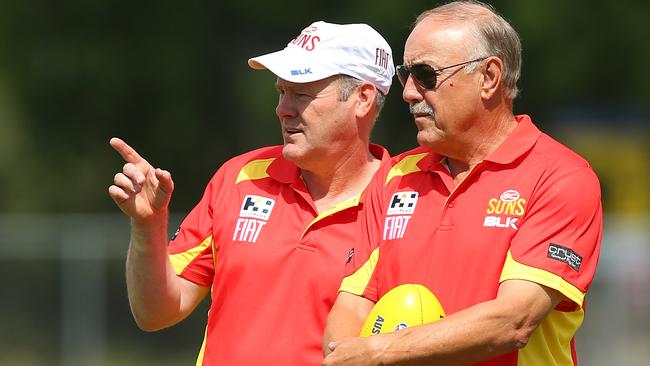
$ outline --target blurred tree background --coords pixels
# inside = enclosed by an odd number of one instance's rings
[[[115,209],[103,191],[121,162],[106,143],[111,136],[121,136],[154,163],[173,172],[178,187],[173,202],[174,210],[187,211],[196,202],[213,171],[227,158],[258,146],[281,143],[274,107],[277,99],[272,74],[248,69],[247,58],[281,48],[305,26],[318,19],[334,22],[367,22],[376,28],[392,44],[395,62],[401,63],[403,44],[414,16],[435,3],[409,0],[398,3],[374,0],[311,2],[286,0],[277,2],[205,1],[172,2],[168,1],[70,0],[62,2],[4,0],[0,5],[0,180],[1,191],[0,212],[101,212]],[[520,32],[524,48],[524,67],[520,84],[522,93],[515,106],[517,113],[530,113],[542,127],[552,128],[556,112],[566,108],[583,108],[596,117],[605,110],[647,120],[650,95],[650,48],[640,27],[650,19],[649,5],[642,1],[623,1],[615,7],[611,1],[547,1],[495,1],[491,2]],[[396,153],[414,145],[414,127],[400,96],[401,86],[396,82],[373,138]]]
[[[176,186],[171,208],[180,217],[198,201],[205,185],[218,166],[228,158],[259,146],[282,143],[274,110],[277,99],[272,73],[248,69],[247,58],[280,49],[313,20],[343,23],[366,22],[383,34],[392,46],[395,63],[400,64],[405,40],[415,17],[438,2],[373,0],[307,2],[292,0],[265,1],[191,0],[185,2],[104,0],[3,0],[0,4],[0,232],[0,266],[6,284],[0,287],[0,329],[14,323],[16,332],[0,340],[0,364],[76,364],[64,355],[67,344],[59,339],[66,328],[65,267],[74,263],[100,269],[105,288],[93,293],[107,314],[99,323],[108,344],[101,359],[92,358],[91,364],[128,364],[124,359],[140,352],[134,364],[190,364],[201,342],[204,313],[193,315],[192,321],[155,335],[140,334],[130,318],[123,282],[123,263],[128,237],[128,221],[120,216],[105,191],[123,162],[108,144],[109,137],[120,136],[154,164],[172,172]],[[589,158],[602,179],[606,214],[646,225],[650,210],[648,160],[650,153],[650,53],[645,26],[650,20],[650,4],[640,0],[621,1],[497,0],[489,2],[519,31],[525,51],[519,97],[515,103],[515,113],[529,113],[541,128]],[[396,79],[372,138],[395,154],[415,146],[415,127],[401,96],[401,87]],[[66,229],[70,219],[104,225],[102,239],[111,254],[65,259]],[[18,229],[29,234],[35,249],[25,254],[14,248],[23,236],[10,240]],[[86,247],[92,247],[100,232],[83,232]],[[636,323],[648,341],[648,318]],[[650,285],[644,282],[639,285],[648,294]],[[116,221],[123,232],[106,223]],[[23,317],[33,320],[20,328]],[[113,349],[132,351],[125,356]],[[650,304],[642,297],[642,310]],[[642,234],[644,248],[650,246]]]

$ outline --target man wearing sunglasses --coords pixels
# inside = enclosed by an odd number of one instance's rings
[[[472,1],[453,2],[426,12],[417,19],[405,45],[404,64],[396,69],[418,131],[417,140],[421,147],[402,154],[371,184],[373,188],[362,218],[361,242],[369,243],[366,253],[355,255],[328,320],[324,339],[325,365],[478,365],[489,366],[544,365],[577,365],[573,338],[584,317],[585,299],[598,262],[602,232],[602,213],[599,183],[588,162],[537,129],[528,115],[514,115],[512,108],[521,61],[521,45],[517,34],[509,24],[487,5]],[[373,305],[389,290],[405,282],[424,285],[436,295],[448,316],[432,323],[365,338],[355,337]]]
[[[202,199],[183,221],[174,238],[167,240],[167,216],[173,185],[170,173],[154,167],[121,139],[111,139],[111,145],[126,161],[122,171],[116,175],[109,193],[121,210],[131,218],[131,237],[127,260],[127,285],[131,309],[138,325],[144,330],[153,331],[176,324],[189,315],[204,297],[211,295],[211,305],[197,365],[319,365],[322,360],[321,343],[326,317],[333,303],[348,261],[354,256],[353,239],[356,235],[356,219],[363,205],[363,191],[380,166],[390,162],[387,151],[379,146],[369,144],[369,135],[391,85],[394,74],[391,49],[382,36],[366,24],[336,24],[316,22],[307,27],[282,50],[250,59],[248,64],[254,69],[268,69],[278,77],[275,84],[279,97],[276,111],[285,144],[261,148],[233,158],[222,165],[208,184]]]

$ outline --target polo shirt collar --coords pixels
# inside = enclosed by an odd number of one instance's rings
[[[531,119],[528,115],[516,115],[517,126],[501,145],[493,152],[483,159],[485,161],[489,161],[500,164],[508,164],[520,157],[532,148],[541,135],[541,131],[534,125]]]
[[[284,184],[290,184],[301,180],[301,170],[292,162],[283,157],[281,150],[277,158],[273,161],[267,169],[267,172],[272,179]],[[390,161],[390,156],[387,150],[382,146],[375,144],[370,144],[369,149],[373,156],[381,160],[382,164],[388,164]]]
[[[500,164],[507,164],[512,162],[521,156],[532,148],[542,133],[534,124],[528,115],[515,115],[517,126],[497,149],[483,159],[483,161],[488,161]],[[434,171],[437,169],[445,169],[444,164],[445,156],[429,150],[430,153],[417,164],[422,170],[429,170]],[[424,148],[420,148],[423,152],[428,151]]]
[[[280,146],[280,152],[275,159],[267,169],[267,172],[271,178],[281,183],[285,184],[289,184],[295,182],[300,179],[301,172],[299,168],[292,162],[286,159],[282,154]]]
[[[390,164],[391,157],[388,151],[383,146],[371,143],[369,146],[369,149],[372,155],[381,161],[381,164]]]
[[[417,166],[423,171],[435,171],[437,166],[438,168],[445,157],[436,152],[432,151],[427,148],[423,147],[418,147],[410,152],[409,155],[414,155],[424,153],[429,153],[418,161]]]

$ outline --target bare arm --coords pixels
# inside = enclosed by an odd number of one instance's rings
[[[496,299],[475,305],[431,324],[409,328],[392,333],[382,334],[367,338],[349,338],[334,343],[334,350],[325,360],[324,365],[425,365],[434,364],[439,366],[450,365],[464,365],[492,358],[525,346],[532,333],[548,314],[564,297],[556,291],[528,281],[510,280],[502,283]]]
[[[329,314],[323,338],[323,351],[324,355],[328,355],[331,351],[329,346],[331,342],[349,337],[357,337],[366,318],[370,312],[375,303],[362,297],[345,292],[340,292]]]
[[[114,137],[109,143],[126,161],[122,172],[115,174],[114,183],[108,190],[109,194],[118,206],[131,220],[131,235],[126,266],[127,288],[131,309],[137,324],[143,330],[151,331],[170,326],[185,318],[207,294],[210,289],[195,284],[175,275],[167,256],[166,250],[167,244],[168,206],[173,189],[173,182],[169,172],[154,168],[133,149],[123,141]]]

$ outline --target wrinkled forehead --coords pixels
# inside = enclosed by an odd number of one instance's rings
[[[405,44],[404,55],[404,63],[409,64],[423,62],[442,65],[451,62],[457,62],[471,56],[469,54],[470,46],[473,41],[470,34],[470,27],[461,23],[442,19],[434,17],[429,17],[420,22],[409,35]]]

